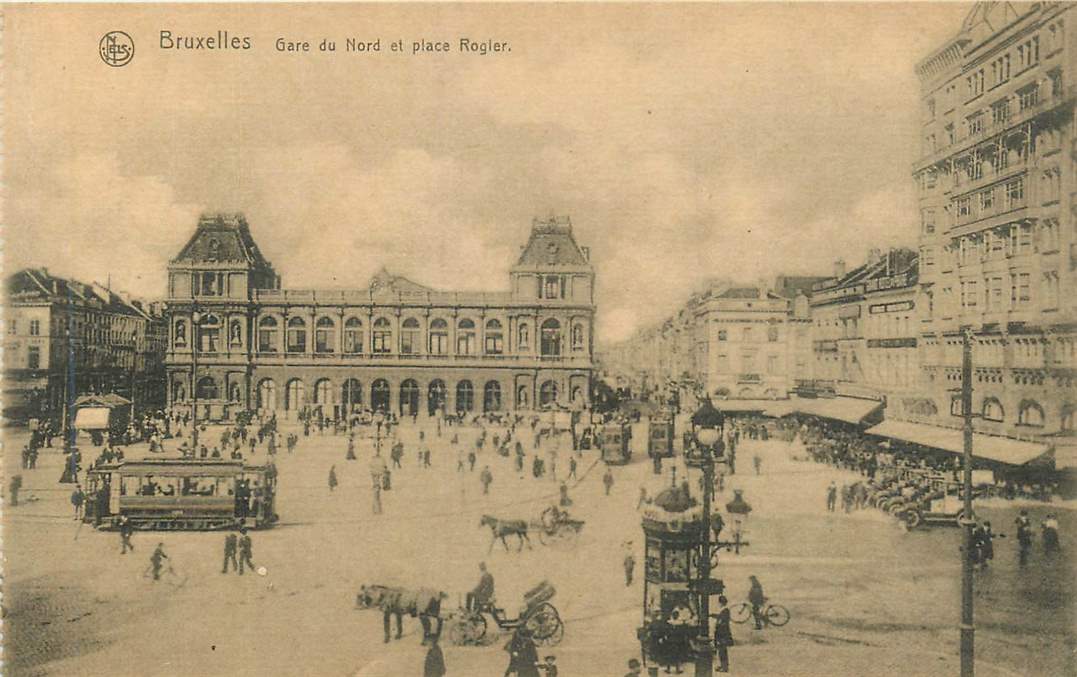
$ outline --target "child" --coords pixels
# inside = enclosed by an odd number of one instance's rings
[[[555,656],[550,655],[545,657],[545,663],[536,663],[536,667],[541,670],[545,671],[547,677],[557,677],[558,671],[555,663],[556,659]]]

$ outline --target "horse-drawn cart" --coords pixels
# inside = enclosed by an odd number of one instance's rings
[[[554,505],[547,508],[541,513],[539,521],[532,525],[538,530],[540,542],[546,546],[555,542],[578,536],[585,523],[584,520],[572,519],[567,512]]]
[[[501,630],[514,630],[525,626],[538,646],[555,646],[562,640],[564,632],[564,624],[557,609],[549,602],[557,594],[554,586],[547,581],[544,581],[524,594],[524,609],[516,619],[507,617],[504,610],[491,604],[483,608],[472,610],[461,609],[449,619],[449,637],[455,645],[469,645],[481,644],[486,637],[487,627],[486,614],[490,616]]]

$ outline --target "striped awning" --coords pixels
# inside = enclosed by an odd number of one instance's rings
[[[859,424],[883,405],[880,401],[838,396],[831,398],[795,398],[788,401],[790,413],[798,413],[836,420],[854,424]]]

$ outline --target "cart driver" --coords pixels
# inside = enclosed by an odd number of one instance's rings
[[[480,562],[479,567],[481,574],[479,583],[472,591],[467,594],[467,609],[470,611],[479,611],[492,604],[494,595],[494,578],[487,570],[485,562]]]

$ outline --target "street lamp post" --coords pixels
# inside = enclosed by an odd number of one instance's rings
[[[700,546],[699,575],[699,629],[696,644],[696,677],[710,677],[713,671],[713,648],[710,640],[709,615],[709,599],[712,589],[710,577],[711,569],[711,505],[713,493],[715,458],[723,455],[722,431],[724,427],[724,418],[707,398],[691,419],[695,429],[696,448],[692,454],[686,454],[686,463],[699,467],[703,473],[702,534]]]
[[[961,408],[963,419],[963,458],[964,462],[963,483],[964,500],[962,520],[963,525],[962,600],[962,614],[960,630],[960,677],[974,677],[974,666],[973,565],[973,529],[975,524],[972,508],[972,449],[973,445],[972,406],[972,353],[970,331],[966,327],[963,333],[962,384],[961,393]]]

